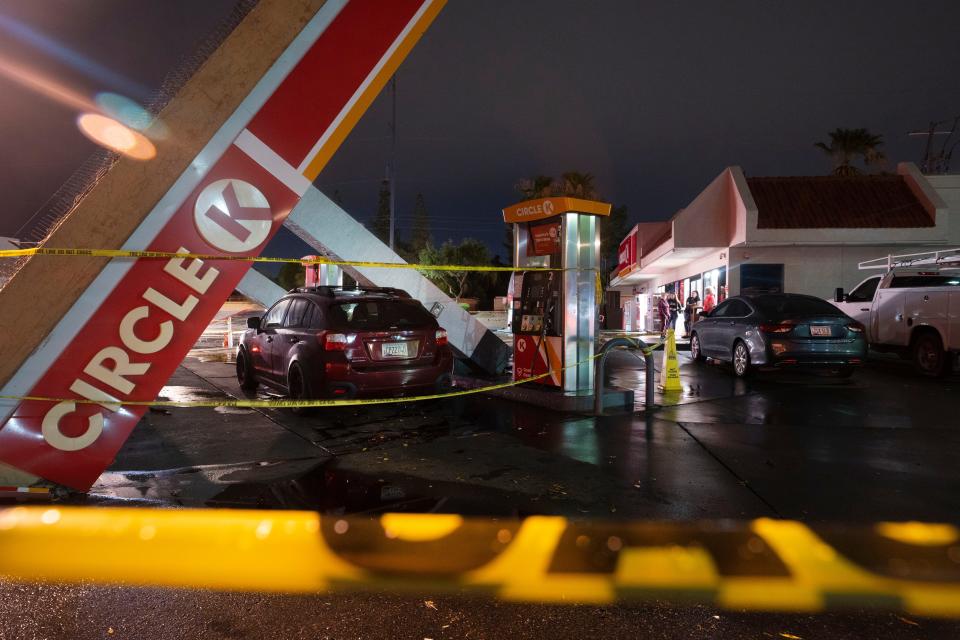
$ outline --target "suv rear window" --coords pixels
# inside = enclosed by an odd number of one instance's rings
[[[890,284],[890,288],[938,287],[947,286],[960,286],[960,273],[949,275],[934,275],[930,276],[924,275],[894,276]]]
[[[331,326],[335,328],[359,330],[384,330],[394,328],[433,326],[436,320],[417,300],[362,300],[331,304],[329,313]]]
[[[840,316],[845,315],[838,308],[826,301],[811,297],[789,296],[766,296],[754,298],[753,302],[761,311],[764,315],[772,319],[796,317],[817,316]]]

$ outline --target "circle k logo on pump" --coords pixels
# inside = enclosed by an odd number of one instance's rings
[[[543,213],[546,215],[552,215],[554,212],[554,206],[552,200],[545,200],[542,205]]]
[[[224,179],[213,182],[203,189],[197,199],[194,209],[194,222],[199,233],[208,244],[227,253],[245,253],[257,247],[265,241],[270,232],[272,224],[272,216],[269,204],[265,196],[254,186],[244,181],[233,179]]]

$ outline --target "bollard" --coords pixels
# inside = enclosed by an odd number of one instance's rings
[[[656,381],[655,358],[653,350],[648,348],[644,351],[645,359],[646,378],[645,385],[645,411],[649,411],[656,407],[655,393],[656,391]]]
[[[598,416],[603,414],[603,399],[605,391],[605,363],[607,355],[616,348],[643,349],[646,374],[645,379],[645,409],[651,409],[655,407],[655,399],[656,373],[652,348],[641,341],[623,337],[619,337],[608,341],[601,348],[595,366],[595,382],[594,415]]]
[[[226,322],[227,330],[227,347],[232,349],[234,346],[234,340],[232,326],[232,316],[227,316]]]

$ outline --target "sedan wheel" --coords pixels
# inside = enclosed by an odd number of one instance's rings
[[[733,364],[734,372],[737,377],[746,377],[750,371],[750,358],[749,351],[745,343],[738,341],[735,345],[733,351]]]
[[[706,359],[702,352],[701,343],[698,334],[692,333],[690,340],[690,349],[691,357],[694,362],[702,362]]]

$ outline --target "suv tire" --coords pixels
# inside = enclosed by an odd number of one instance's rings
[[[242,348],[238,350],[236,361],[236,374],[239,386],[242,390],[249,391],[256,390],[258,383],[255,376],[250,358],[245,349]]]
[[[289,398],[292,400],[308,400],[313,398],[309,384],[304,375],[299,363],[294,362],[288,371],[286,383]],[[306,415],[310,410],[310,408],[291,408],[291,412],[296,415]]]

